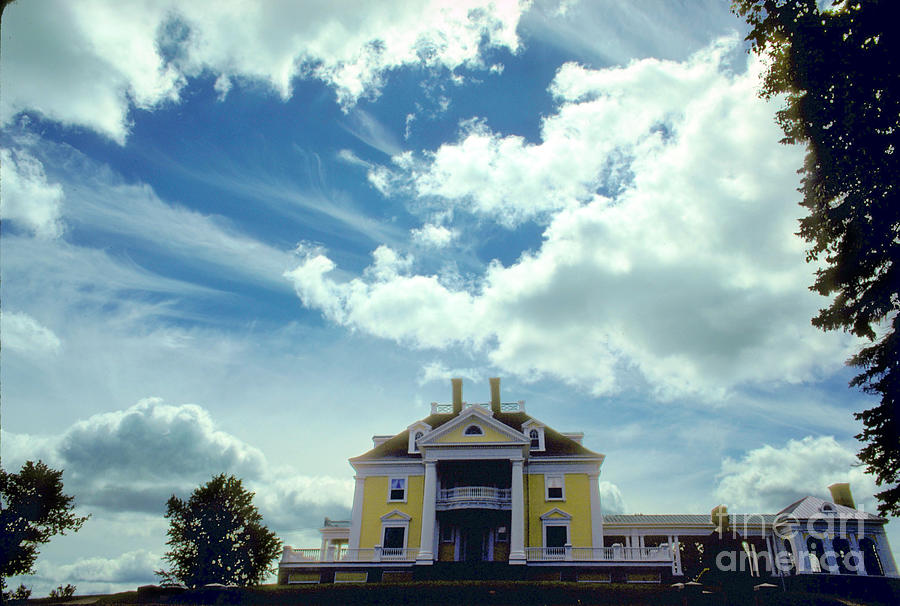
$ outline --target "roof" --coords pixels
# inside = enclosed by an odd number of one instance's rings
[[[807,496],[783,508],[777,515],[782,519],[791,518],[798,519],[823,518],[823,505],[828,504],[834,508],[834,515],[839,518],[885,522],[885,519],[867,512],[831,502],[814,496]]]
[[[408,459],[421,459],[421,454],[408,452],[409,438],[409,430],[405,430],[390,439],[375,447],[363,454],[351,459],[351,461],[361,461],[387,458]],[[597,457],[601,455],[584,447],[574,440],[565,436],[553,429],[544,425],[544,449],[539,456],[556,456],[579,455]],[[524,412],[501,412],[493,415],[494,419],[521,433],[523,424],[534,418]],[[457,415],[450,413],[448,414],[433,414],[420,420],[430,426],[433,430],[453,419]]]
[[[708,526],[711,530],[715,527],[711,520],[710,514],[615,514],[604,516],[604,525],[649,526]],[[729,514],[729,523],[733,526],[757,525],[761,524],[772,525],[776,519],[776,514]]]

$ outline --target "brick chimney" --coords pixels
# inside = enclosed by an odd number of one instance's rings
[[[500,381],[500,378],[489,378],[491,394],[491,410],[495,416],[501,413]]]
[[[452,378],[451,380],[453,397],[452,404],[453,415],[461,413],[463,405],[462,394],[462,378]]]

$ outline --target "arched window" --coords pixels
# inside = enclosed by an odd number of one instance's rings
[[[530,448],[540,448],[540,435],[537,429],[531,429],[529,433],[530,443]]]
[[[418,451],[419,449],[418,443],[419,439],[423,437],[423,432],[419,431],[417,431],[414,436],[414,440],[413,445],[414,450]]]
[[[480,426],[474,425],[470,425],[464,430],[464,435],[483,435],[484,433]]]

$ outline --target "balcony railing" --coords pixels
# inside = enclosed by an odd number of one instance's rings
[[[444,510],[473,508],[507,510],[511,509],[511,490],[507,488],[499,488],[483,486],[464,486],[440,490],[437,496],[436,509],[440,511]]]
[[[525,401],[521,400],[517,402],[503,402],[500,409],[502,413],[525,412]],[[453,403],[443,403],[431,402],[431,414],[451,414],[453,411]],[[491,403],[474,403],[464,402],[462,407],[480,406],[487,410],[491,409]]]
[[[627,547],[615,545],[610,547],[575,547],[571,546],[557,547],[534,547],[526,548],[527,561],[593,561],[628,562],[671,562],[673,558],[672,550],[664,544],[658,547]]]
[[[373,548],[363,549],[331,548],[324,550],[317,548],[306,548],[296,549],[285,547],[282,557],[281,563],[323,564],[338,562],[398,562],[415,561],[418,552],[418,548],[388,548],[377,546]]]

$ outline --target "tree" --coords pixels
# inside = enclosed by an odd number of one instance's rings
[[[167,543],[172,549],[163,557],[171,566],[171,570],[155,572],[166,581],[178,581],[190,587],[200,586],[211,583],[234,584],[244,586],[260,583],[274,569],[271,565],[281,552],[281,541],[262,524],[262,517],[252,503],[253,493],[244,489],[240,479],[220,474],[195,490],[186,502],[173,495],[168,501],[166,517],[170,520]]]
[[[844,329],[870,342],[846,363],[861,370],[849,384],[881,399],[877,406],[854,415],[864,426],[857,438],[865,443],[858,456],[883,490],[876,495],[881,515],[900,515],[900,304],[900,165],[900,77],[895,0],[835,0],[827,9],[819,10],[816,0],[734,0],[732,9],[753,27],[747,38],[755,52],[766,58],[767,68],[760,93],[765,99],[785,94],[785,105],[775,116],[785,134],[782,143],[807,145],[800,191],[807,214],[800,222],[799,235],[809,243],[806,260],[821,262],[811,289],[825,296],[833,296],[830,306],[821,310],[811,323],[824,330]]]
[[[39,553],[38,546],[48,542],[53,535],[79,530],[89,516],[77,516],[72,512],[75,508],[74,497],[63,494],[62,471],[53,470],[41,461],[36,463],[28,460],[19,473],[9,473],[0,468],[0,550],[0,585],[5,586],[4,578],[16,575],[34,573],[33,565]]]

